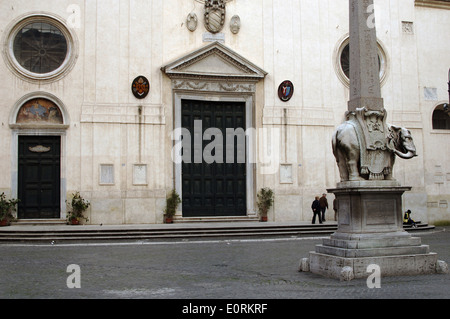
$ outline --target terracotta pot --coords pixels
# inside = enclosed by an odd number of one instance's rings
[[[268,221],[268,217],[266,216],[261,216],[261,222],[267,222]]]
[[[0,220],[0,225],[1,227],[5,226],[9,226],[10,224],[8,220],[6,219],[2,219],[4,220]]]
[[[79,220],[75,218],[71,219],[71,225],[79,225]]]
[[[165,223],[169,223],[169,224],[173,223],[173,218],[171,217],[166,217],[165,219]]]

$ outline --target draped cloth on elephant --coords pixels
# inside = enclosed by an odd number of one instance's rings
[[[357,108],[356,111],[351,113],[348,123],[354,127],[360,147],[360,174],[368,176],[368,180],[384,180],[386,176],[390,176],[392,172],[393,160],[392,155],[387,146],[387,142],[389,129],[386,124],[386,111],[370,111],[365,108]]]

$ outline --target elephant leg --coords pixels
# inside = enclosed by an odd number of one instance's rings
[[[365,180],[360,176],[359,167],[359,160],[360,154],[359,149],[355,148],[352,149],[347,152],[347,164],[348,176],[348,180],[352,181],[356,181]]]
[[[385,175],[385,179],[388,180],[395,180],[393,176],[393,168],[395,161],[396,158],[394,154],[392,154],[391,157],[390,168],[387,175]]]
[[[349,180],[349,172],[347,166],[347,161],[344,155],[341,151],[338,151],[336,155],[337,163],[340,175],[341,181],[345,181]]]
[[[349,174],[348,180],[352,181],[356,181],[365,180],[360,176],[359,172],[358,167],[358,162],[354,160],[349,160],[347,163]]]

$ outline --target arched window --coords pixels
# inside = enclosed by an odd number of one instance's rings
[[[433,129],[446,130],[450,130],[450,111],[447,107],[447,109],[444,108],[444,104],[440,104],[442,105],[437,106],[434,111],[432,117],[432,125]]]

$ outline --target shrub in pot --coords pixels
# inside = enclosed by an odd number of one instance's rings
[[[19,201],[18,199],[6,199],[6,196],[3,192],[0,196],[0,226],[9,226],[11,222],[16,220],[16,217],[14,216],[14,212],[16,212],[16,208]]]
[[[274,195],[273,190],[267,187],[263,188],[258,192],[257,197],[257,205],[258,209],[261,219],[261,221],[266,222],[267,220],[267,214],[269,210],[273,204],[274,200]]]
[[[177,192],[173,189],[168,195],[166,199],[166,206],[164,210],[164,214],[165,222],[168,223],[172,223],[173,221],[173,217],[175,214],[178,206],[181,202],[181,200]]]
[[[83,220],[88,221],[88,218],[84,216],[85,211],[89,208],[90,204],[90,202],[86,200],[81,196],[79,192],[75,192],[77,193],[72,194],[72,199],[69,204],[67,215],[67,220],[68,224],[77,225]]]

